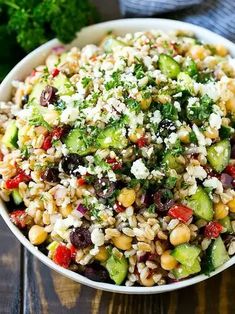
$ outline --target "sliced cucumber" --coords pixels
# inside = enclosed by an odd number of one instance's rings
[[[19,189],[16,189],[12,191],[12,197],[15,204],[18,205],[22,203],[23,199],[20,194],[18,190]]]
[[[173,274],[176,279],[182,279],[187,277],[193,274],[195,274],[201,271],[201,268],[200,263],[198,257],[194,262],[192,266],[180,265],[172,271]]]
[[[159,66],[159,68],[163,74],[170,78],[177,78],[177,77],[180,72],[180,66],[178,62],[174,60],[171,56],[164,54],[160,54],[158,62]]]
[[[29,96],[29,101],[35,100],[36,104],[39,104],[40,102],[40,98],[41,94],[45,87],[46,87],[47,83],[46,81],[40,81],[34,85],[32,91]]]
[[[220,236],[217,239],[213,240],[209,247],[208,248],[206,254],[206,269],[209,273],[222,265],[227,261],[229,260],[229,256],[226,249],[223,241]]]
[[[128,142],[127,138],[123,135],[123,129],[119,129],[115,127],[109,127],[103,130],[102,130],[98,136],[97,141],[98,147],[103,148],[103,149],[111,147],[114,148],[121,149],[127,146]]]
[[[230,157],[231,153],[231,146],[229,141],[227,140],[223,140],[219,142],[215,144],[214,144],[207,149],[207,158],[212,168],[216,171],[220,173],[225,169],[229,162]]]
[[[106,37],[105,38],[102,42],[101,45],[105,51],[106,52],[108,53],[114,51],[116,47],[121,46],[125,46],[125,43],[115,38],[111,35]]]
[[[180,72],[177,77],[177,80],[181,90],[184,91],[186,90],[187,91],[191,94],[193,95],[194,93],[194,81],[190,76],[190,75],[184,72]]]
[[[81,130],[77,128],[76,128],[72,130],[71,130],[65,139],[64,142],[70,153],[75,153],[79,155],[86,155],[96,150],[92,145],[91,147],[87,141],[86,142],[86,137],[87,135]]]
[[[224,217],[225,218],[219,220],[219,222],[225,229],[226,227],[226,233],[230,233],[230,234],[234,233],[232,226],[231,221],[229,216],[228,216]]]
[[[211,221],[213,218],[213,214],[214,214],[213,210],[213,206],[212,201],[209,196],[206,192],[202,187],[198,187],[196,193],[187,199],[187,205],[194,210],[194,215],[207,221]]]
[[[111,255],[107,261],[106,264],[106,268],[108,271],[111,279],[118,285],[119,285],[123,282],[127,275],[128,269],[128,264],[127,260],[123,255],[121,259],[119,259],[113,255]]]
[[[16,125],[15,121],[13,121],[9,123],[7,127],[4,135],[2,139],[2,143],[6,145],[9,148],[18,148],[18,143],[17,145],[18,137],[18,129]]]
[[[177,261],[183,265],[190,267],[193,265],[196,259],[199,255],[201,251],[202,250],[198,247],[194,245],[186,244],[187,243],[179,245],[172,251],[171,255],[174,256]]]
[[[180,164],[177,160],[177,157],[172,155],[170,152],[168,153],[164,156],[162,163],[163,162],[169,169],[173,169],[177,171],[176,172],[180,174],[180,173],[184,172],[184,165]]]
[[[73,86],[70,81],[64,74],[60,72],[57,76],[53,78],[52,83],[53,86],[58,89],[58,93],[60,96],[67,95],[72,95],[74,93],[74,89]]]

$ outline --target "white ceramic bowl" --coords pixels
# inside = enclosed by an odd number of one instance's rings
[[[164,31],[175,30],[179,29],[192,31],[202,40],[209,43],[220,43],[227,47],[235,58],[235,45],[226,39],[206,29],[190,24],[174,20],[160,19],[124,19],[101,23],[87,27],[77,34],[77,38],[67,47],[76,46],[83,47],[84,45],[92,43],[97,43],[108,31],[113,30],[115,34],[122,35],[128,32],[133,32],[154,29],[159,29]],[[147,287],[134,287],[118,286],[111,284],[92,281],[85,277],[69,270],[60,267],[33,246],[14,224],[10,220],[5,205],[0,200],[0,212],[7,225],[24,246],[34,255],[47,266],[61,274],[80,283],[94,288],[113,292],[131,294],[147,294],[160,293],[174,290],[188,286],[202,281],[208,278],[206,275],[200,275],[179,282],[161,286]],[[42,63],[52,48],[60,44],[57,39],[53,39],[35,50],[28,55],[12,69],[0,86],[0,100],[5,101],[9,100],[11,95],[11,82],[14,80],[22,80],[30,73],[33,68]],[[226,269],[235,263],[235,255],[226,263],[210,275],[212,276]]]

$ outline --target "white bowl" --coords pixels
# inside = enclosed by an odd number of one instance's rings
[[[113,30],[115,34],[122,35],[128,32],[133,32],[154,29],[159,29],[164,31],[175,30],[179,29],[192,31],[202,40],[209,43],[218,43],[222,44],[228,48],[235,58],[235,45],[228,40],[204,28],[187,23],[173,20],[161,19],[124,19],[101,23],[87,27],[78,33],[77,37],[69,46],[77,46],[82,47],[87,44],[93,43],[97,43],[108,31]],[[69,270],[62,268],[56,264],[32,245],[16,226],[10,220],[5,205],[0,200],[0,212],[7,225],[23,245],[34,255],[47,266],[61,274],[73,280],[94,288],[118,293],[135,294],[147,294],[160,293],[175,290],[181,288],[206,280],[209,276],[199,275],[189,279],[167,285],[150,287],[134,287],[118,286],[113,284],[103,283],[92,281],[85,277]],[[22,80],[30,73],[33,68],[42,63],[52,48],[60,44],[57,39],[53,39],[35,50],[28,55],[12,69],[0,86],[0,100],[5,101],[9,100],[11,96],[11,82],[14,80]],[[211,274],[212,276],[226,269],[235,263],[235,256]]]

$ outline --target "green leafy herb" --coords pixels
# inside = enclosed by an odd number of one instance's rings
[[[122,85],[121,77],[119,76],[121,76],[119,71],[115,71],[114,73],[113,71],[112,78],[109,82],[108,81],[105,85],[105,89],[107,90],[110,90],[111,89],[119,86]]]
[[[83,86],[83,88],[86,88],[92,80],[90,77],[83,77],[81,82]]]
[[[141,109],[140,104],[141,103],[136,100],[131,98],[129,98],[126,100],[126,104],[129,108],[137,113],[139,113]]]
[[[221,139],[225,139],[230,138],[230,137],[232,133],[232,128],[225,126],[222,125],[219,131],[219,135]]]
[[[161,113],[164,119],[175,120],[179,119],[178,118],[178,112],[174,105],[170,103],[166,103],[160,107],[161,109]]]
[[[151,213],[155,213],[156,207],[156,205],[155,204],[151,204],[146,210],[147,210],[147,212],[151,214]]]
[[[143,63],[137,63],[139,64],[135,64],[134,69],[134,75],[135,75],[137,79],[141,79],[142,78],[145,76],[145,71],[146,71],[145,67]]]
[[[191,131],[189,134],[189,139],[190,143],[197,143],[198,142],[197,139],[196,135],[194,131]]]
[[[165,182],[164,187],[165,185],[165,188],[169,189],[173,189],[175,186],[177,179],[176,177],[168,177]]]
[[[39,109],[36,105],[32,104],[32,114],[29,120],[29,124],[31,125],[38,126],[43,126],[49,130],[51,130],[51,126],[45,121],[42,114]]]
[[[195,122],[193,123],[201,124],[201,122],[208,119],[213,110],[213,102],[211,98],[208,96],[206,95],[201,98],[199,103],[197,102],[194,104],[190,106],[187,106],[187,117],[189,120]]]

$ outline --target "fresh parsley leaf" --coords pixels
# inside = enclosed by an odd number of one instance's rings
[[[154,213],[155,213],[156,207],[156,205],[155,204],[151,204],[146,210],[147,212],[151,214]]]
[[[213,110],[213,102],[211,98],[209,96],[205,95],[200,99],[200,101],[199,103],[197,102],[194,104],[190,106],[187,106],[187,118],[194,123],[201,124],[201,122],[208,119]]]
[[[83,77],[81,82],[83,87],[84,88],[85,88],[89,85],[92,80],[90,77]]]
[[[162,116],[164,119],[173,120],[177,120],[178,118],[178,112],[174,105],[170,103],[166,103],[164,104],[159,108],[161,108],[161,112]]]
[[[140,102],[134,99],[130,98],[128,98],[125,102],[128,107],[129,108],[137,113],[139,113],[141,111]]]

